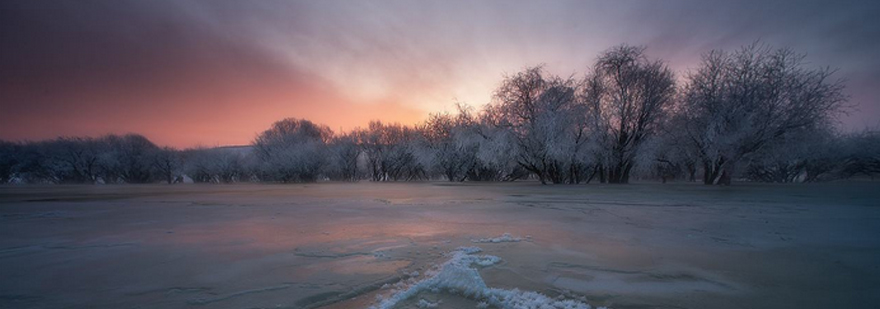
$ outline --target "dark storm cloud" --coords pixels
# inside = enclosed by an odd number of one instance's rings
[[[698,63],[700,54],[712,49],[734,49],[758,40],[776,47],[786,46],[807,54],[810,65],[840,67],[837,77],[848,79],[849,92],[861,111],[845,119],[848,129],[877,124],[880,114],[878,78],[880,74],[880,21],[880,1],[618,1],[596,2],[570,1],[268,1],[250,2],[228,1],[9,1],[0,3],[0,108],[0,138],[43,137],[69,129],[75,122],[85,126],[99,118],[127,117],[141,126],[126,126],[123,122],[94,126],[93,132],[148,129],[153,122],[190,120],[190,126],[210,127],[214,121],[248,117],[253,120],[239,129],[250,134],[268,125],[265,120],[284,117],[332,115],[328,108],[369,111],[375,103],[423,112],[445,109],[456,98],[477,106],[486,102],[502,74],[542,62],[559,74],[581,74],[601,50],[620,43],[647,45],[649,55],[667,60],[674,69],[684,71]],[[68,122],[51,121],[53,115],[63,115]],[[39,128],[44,134],[27,134]],[[366,121],[352,116],[353,123]]]

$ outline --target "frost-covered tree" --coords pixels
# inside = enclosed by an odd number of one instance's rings
[[[131,134],[123,136],[110,135],[99,138],[83,137],[63,137],[53,140],[15,145],[14,165],[10,167],[11,171],[21,181],[59,183],[89,183],[112,182],[145,183],[153,180],[153,169],[152,165],[154,154],[158,149],[152,142],[140,135]]]
[[[175,149],[168,147],[163,147],[153,153],[152,162],[156,177],[165,181],[169,184],[173,184],[181,176],[183,164],[180,152]]]
[[[254,152],[261,165],[262,174],[265,179],[283,182],[310,182],[317,181],[324,167],[328,161],[328,143],[332,140],[333,133],[327,126],[315,124],[310,121],[301,119],[288,118],[274,123],[271,128],[261,133],[253,143]]]
[[[48,147],[51,141],[44,141],[42,142],[37,142],[21,143],[15,153],[15,164],[12,168],[12,173],[15,178],[10,180],[27,183],[58,183],[57,173],[53,170],[56,166],[53,162],[54,160],[49,156]]]
[[[441,174],[449,181],[464,181],[477,163],[477,153],[479,149],[479,140],[475,138],[472,128],[475,124],[475,119],[464,106],[459,105],[458,115],[451,115],[447,113],[432,114],[426,122],[423,129],[426,145],[426,149],[432,170]]]
[[[842,177],[865,176],[875,177],[880,174],[880,131],[876,130],[867,130],[863,132],[854,133],[841,138],[840,144],[843,144],[838,151],[845,153],[844,165],[844,169],[842,173]]]
[[[105,136],[98,141],[100,149],[100,165],[104,172],[104,181],[108,182],[143,183],[153,182],[154,178],[153,173],[156,153],[161,149],[143,136],[135,134],[121,135],[123,136],[111,135]]]
[[[516,145],[516,162],[525,169],[535,174],[542,183],[579,183],[587,178],[587,144],[589,140],[589,134],[587,122],[589,110],[577,94],[577,83],[573,80],[548,75],[540,65],[506,77],[494,94],[493,101],[484,111],[485,116],[494,126],[507,130]]]
[[[0,184],[9,183],[15,176],[15,168],[19,165],[21,144],[10,142],[0,140]]]
[[[769,144],[753,154],[746,163],[745,176],[752,181],[783,183],[800,182],[814,182],[835,177],[845,158],[845,153],[841,151],[840,140],[826,127],[821,128],[804,128],[787,133],[779,138],[776,142]]]
[[[664,134],[649,141],[644,147],[646,151],[642,151],[642,160],[638,160],[637,166],[641,167],[642,172],[647,171],[650,177],[659,178],[664,184],[669,180],[684,177],[692,176],[695,174],[688,174],[688,168],[686,160],[682,160],[680,149],[674,144],[672,139]]]
[[[697,182],[697,175],[699,158],[697,154],[698,151],[688,139],[688,137],[681,128],[685,127],[687,119],[678,113],[673,111],[673,115],[664,122],[660,129],[651,146],[645,148],[652,148],[653,154],[652,163],[654,172],[664,181],[669,179],[682,177],[691,182]]]
[[[599,57],[585,81],[585,101],[591,106],[595,136],[599,143],[600,179],[611,183],[628,183],[631,172],[635,165],[641,146],[657,132],[660,125],[668,117],[675,93],[675,80],[672,72],[665,63],[659,60],[648,60],[644,53],[645,48],[625,45],[620,45],[603,52]]]
[[[528,177],[530,173],[518,164],[517,160],[519,148],[512,132],[497,125],[496,114],[484,110],[479,116],[479,121],[474,124],[467,133],[467,138],[478,145],[475,166],[469,172],[467,176],[470,181],[512,181]]]
[[[362,156],[362,152],[358,144],[357,137],[353,134],[345,134],[333,137],[329,145],[330,157],[330,161],[328,165],[326,174],[331,180],[348,181],[357,181],[360,176],[359,160]]]
[[[37,146],[41,149],[40,154],[43,158],[41,163],[51,174],[49,181],[55,183],[97,183],[106,169],[102,167],[101,158],[103,151],[101,142],[93,138],[67,137],[62,137],[52,141],[43,142]]]
[[[365,154],[371,181],[393,181],[423,179],[427,178],[426,167],[422,164],[425,154],[420,152],[419,144],[423,143],[423,134],[416,129],[398,124],[384,124],[379,121],[372,121],[367,129],[358,130],[356,134],[361,148]]]
[[[213,155],[209,153],[209,149],[199,147],[182,151],[181,156],[184,161],[183,171],[193,182],[200,183],[210,183],[219,182],[219,177],[216,177],[217,173],[214,164],[216,160]]]
[[[704,184],[729,184],[740,162],[767,146],[780,141],[788,132],[808,127],[818,127],[830,123],[829,119],[842,108],[847,98],[842,94],[843,86],[839,80],[831,80],[832,70],[825,68],[816,69],[806,68],[803,61],[804,57],[788,49],[773,49],[756,43],[731,53],[717,50],[704,55],[700,66],[688,75],[683,97],[681,111],[687,120],[684,128],[689,139],[697,150],[704,170]]]
[[[97,183],[101,176],[101,170],[97,163],[97,157],[99,153],[98,143],[92,138],[86,138],[64,137],[53,140],[21,143],[7,143],[3,146],[4,150],[0,157],[0,162],[2,169],[7,171],[5,182],[11,181],[33,183]]]
[[[184,173],[197,183],[231,183],[249,181],[254,174],[256,169],[252,149],[248,147],[229,147],[203,148],[202,147],[184,150],[181,154],[185,164],[183,166]],[[274,180],[272,177],[266,180]]]

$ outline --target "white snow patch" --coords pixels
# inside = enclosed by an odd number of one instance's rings
[[[478,247],[458,247],[455,251],[461,251],[467,254],[472,254],[482,252],[482,249]]]
[[[436,303],[428,301],[424,299],[420,299],[418,305],[419,308],[437,308],[439,304],[440,303]]]
[[[480,239],[472,240],[472,242],[477,243],[490,243],[511,242],[518,242],[522,240],[522,238],[518,237],[514,237],[509,233],[505,233],[501,235],[502,236],[491,238],[484,238]]]
[[[490,306],[505,309],[591,309],[591,305],[575,300],[557,300],[536,292],[493,288],[488,287],[477,270],[471,265],[490,266],[500,262],[500,257],[488,255],[472,255],[480,250],[476,247],[465,247],[451,252],[451,258],[446,262],[427,271],[423,280],[412,282],[408,285],[396,285],[399,289],[392,292],[390,296],[381,299],[377,298],[378,303],[369,309],[391,309],[397,304],[423,291],[439,292],[445,291],[481,301],[477,308],[486,308]],[[420,300],[419,304],[420,308],[424,300]]]

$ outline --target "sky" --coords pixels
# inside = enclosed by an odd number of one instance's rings
[[[806,55],[807,66],[836,68],[835,78],[844,78],[853,108],[839,119],[843,131],[880,127],[880,13],[880,1],[442,1],[164,1],[22,1],[0,1],[0,140],[35,140],[65,136],[95,136],[112,133],[141,133],[158,144],[176,147],[244,145],[276,121],[288,117],[305,118],[342,132],[366,125],[371,119],[409,124],[424,120],[431,113],[453,111],[458,101],[478,108],[487,102],[504,76],[541,63],[553,74],[581,77],[600,52],[618,44],[645,45],[648,57],[663,59],[681,77],[696,67],[702,54],[714,49],[731,50],[758,41],[773,47],[788,47]]]

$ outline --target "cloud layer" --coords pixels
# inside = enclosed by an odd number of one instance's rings
[[[315,1],[311,2],[129,1],[44,2],[23,1],[0,3],[0,109],[0,139],[35,139],[66,135],[92,135],[138,131],[163,144],[182,146],[246,143],[275,120],[287,117],[308,118],[342,130],[364,125],[371,119],[412,123],[432,112],[450,109],[456,100],[475,105],[486,103],[503,74],[515,72],[525,66],[546,63],[549,70],[562,75],[581,74],[601,50],[620,43],[647,45],[649,55],[667,60],[680,73],[697,64],[700,54],[712,49],[733,49],[759,39],[773,46],[787,46],[807,54],[812,65],[839,67],[838,77],[848,79],[848,90],[860,111],[842,119],[847,129],[878,125],[880,118],[880,59],[880,23],[875,18],[880,12],[878,2],[762,1],[733,1],[726,3],[695,1],[538,2],[524,1]]]

